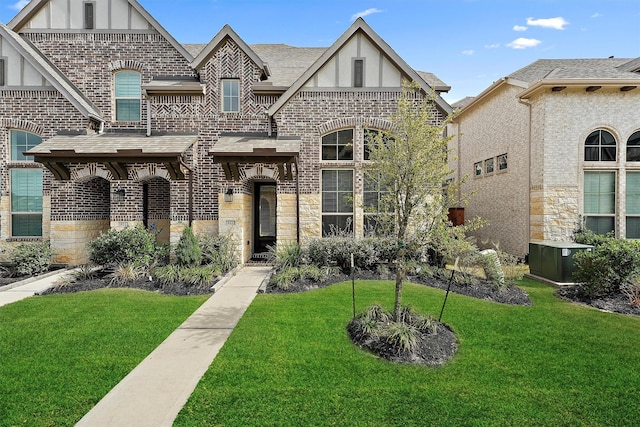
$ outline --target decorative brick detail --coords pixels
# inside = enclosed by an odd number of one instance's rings
[[[138,61],[134,60],[118,60],[109,62],[108,67],[110,71],[127,70],[133,70],[141,72],[145,69],[144,64]]]

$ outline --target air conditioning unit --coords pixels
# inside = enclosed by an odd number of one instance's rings
[[[529,266],[531,274],[558,283],[573,283],[572,277],[575,269],[573,257],[575,253],[582,251],[591,251],[593,246],[572,242],[543,241],[541,242],[529,242]]]

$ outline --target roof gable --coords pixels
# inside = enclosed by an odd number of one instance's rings
[[[425,81],[423,77],[414,70],[361,18],[359,18],[314,62],[268,110],[269,115],[274,115],[300,90],[311,81],[310,80],[332,61],[334,61],[339,52],[349,43],[356,34],[362,34],[375,48],[379,49],[385,58],[405,77],[409,80],[417,82],[422,90],[428,93],[432,91],[432,87]],[[452,113],[452,108],[437,93],[435,103],[446,113]]]
[[[193,59],[192,55],[167,32],[136,0],[111,0],[117,4],[109,2],[108,7],[109,12],[114,13],[118,6],[129,8],[129,18],[124,20],[120,19],[102,18],[110,13],[96,13],[105,21],[104,29],[100,24],[101,20],[96,20],[96,30],[86,30],[88,31],[115,30],[119,29],[124,30],[136,29],[141,30],[154,30],[161,34],[177,51],[189,61]],[[66,0],[32,0],[6,25],[15,32],[27,31],[32,22],[39,26],[42,20],[41,15],[46,16],[54,12],[45,10],[47,6],[52,6],[56,2],[64,1],[66,9]],[[56,27],[48,25],[44,29],[58,30],[63,29],[73,29],[77,26],[82,24],[82,10],[70,9],[65,14],[66,24],[53,19],[49,16],[49,21],[55,21]],[[129,28],[115,28],[115,22],[128,21]],[[73,7],[81,7],[82,2],[74,2]],[[105,7],[108,2],[99,2],[98,7]],[[71,25],[71,14],[77,22]]]
[[[32,44],[9,29],[5,25],[0,23],[0,36],[8,43],[57,90],[76,108],[86,117],[92,118],[100,121],[104,121],[101,113],[95,105],[72,83],[68,80],[58,68],[54,65],[36,48]]]
[[[196,57],[191,64],[192,68],[199,71],[215,53],[223,42],[228,38],[232,40],[255,64],[259,69],[263,70],[264,76],[267,77],[270,73],[267,65],[239,36],[227,23]]]

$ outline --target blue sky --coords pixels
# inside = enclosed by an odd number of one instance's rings
[[[444,98],[450,102],[480,93],[495,81],[540,58],[565,58],[640,57],[640,0],[295,0],[138,0],[180,43],[208,43],[224,24],[229,24],[248,43],[282,43],[307,47],[329,46],[345,31],[357,16],[363,16],[369,25],[414,69],[433,72],[453,88]],[[7,24],[18,11],[18,6],[28,1],[0,0],[0,21]]]

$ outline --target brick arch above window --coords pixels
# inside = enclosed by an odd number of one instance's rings
[[[103,165],[96,163],[91,163],[84,167],[78,168],[74,168],[71,172],[71,179],[72,181],[81,183],[90,181],[96,178],[101,178],[106,180],[110,182],[114,180],[113,176]]]
[[[380,129],[381,130],[391,130],[393,123],[389,120],[377,117],[344,117],[346,118],[333,119],[321,124],[317,127],[317,131],[321,135],[327,134],[340,129],[349,128],[354,128],[358,126]]]
[[[124,70],[132,70],[137,71],[142,73],[144,69],[143,63],[133,60],[117,60],[109,63],[109,70],[112,72]]]
[[[20,119],[4,118],[0,120],[0,126],[4,128],[8,128],[12,129],[19,130],[31,133],[41,136],[44,132],[44,127],[29,121],[24,120]]]
[[[131,176],[134,181],[145,182],[156,178],[160,178],[170,182],[171,178],[169,172],[163,167],[158,167],[154,164],[150,164],[148,165],[136,167],[131,170]]]

